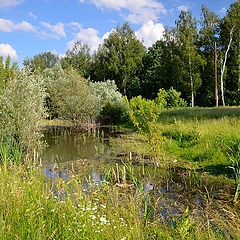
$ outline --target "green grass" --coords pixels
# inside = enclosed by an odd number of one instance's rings
[[[177,121],[171,124],[162,124],[163,133],[167,140],[165,147],[166,151],[174,155],[180,159],[186,160],[194,164],[198,167],[215,174],[227,173],[232,172],[227,167],[231,163],[228,157],[229,149],[235,149],[237,144],[240,142],[240,120],[236,117],[223,117],[223,118],[207,120],[208,119],[198,120],[193,120]]]
[[[194,108],[174,109],[163,111],[160,115],[158,123],[161,130],[160,134],[164,136],[165,140],[161,149],[161,154],[159,157],[159,164],[167,164],[174,159],[175,165],[183,166],[193,168],[201,169],[215,175],[223,174],[231,178],[233,177],[233,170],[227,167],[232,164],[231,163],[229,156],[236,154],[237,148],[240,142],[240,107],[229,107],[225,108]],[[144,136],[137,133],[126,134],[117,139],[113,139],[112,142],[114,143],[116,151],[129,152],[137,153],[137,156],[145,156],[149,157],[151,154],[150,148]]]
[[[240,108],[239,106],[237,107],[221,107],[215,108],[217,107],[209,108],[203,108],[197,107],[193,108],[189,108],[171,109],[163,111],[160,115],[159,120],[162,123],[173,123],[176,121],[196,120],[217,119],[225,117],[233,117],[240,118]]]
[[[93,239],[230,239],[230,236],[237,240],[240,236],[238,231],[239,219],[237,214],[228,209],[229,218],[222,218],[220,214],[216,211],[212,210],[210,205],[204,212],[202,216],[197,216],[185,209],[180,217],[174,216],[172,223],[164,221],[157,213],[152,215],[149,220],[144,219],[142,212],[143,211],[142,201],[131,192],[123,190],[115,185],[109,184],[103,185],[101,189],[91,191],[89,194],[86,194],[82,187],[80,178],[76,175],[72,175],[68,180],[56,179],[53,192],[51,181],[46,181],[45,177],[42,173],[41,169],[34,169],[34,167],[18,166],[9,163],[7,169],[0,168],[0,239]],[[157,203],[152,208],[159,209]]]

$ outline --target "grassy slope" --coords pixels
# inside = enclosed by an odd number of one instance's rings
[[[240,108],[203,108],[189,109],[171,110],[163,112],[158,120],[162,126],[163,133],[167,140],[166,146],[165,150],[179,159],[186,160],[199,168],[203,168],[213,174],[228,174],[231,172],[229,168],[227,168],[231,163],[228,157],[230,155],[235,155],[240,145]]]

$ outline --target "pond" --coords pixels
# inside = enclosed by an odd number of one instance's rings
[[[118,153],[111,145],[111,138],[117,138],[119,134],[124,134],[118,127],[100,127],[91,129],[75,128],[55,128],[43,130],[44,134],[44,139],[48,145],[42,156],[42,163],[48,178],[53,178],[57,177],[68,178],[68,171],[75,171],[83,180],[83,185],[87,190],[89,181],[93,181],[101,185],[102,182],[109,178],[109,172],[116,174],[119,172],[123,173],[129,164],[129,160],[125,166],[122,160],[125,153]],[[195,214],[199,215],[203,209],[207,207],[210,201],[212,206],[224,216],[225,216],[223,205],[231,206],[231,202],[234,191],[234,186],[227,181],[219,181],[219,178],[208,177],[200,172],[177,167],[173,168],[160,168],[153,165],[144,166],[144,176],[142,172],[143,165],[135,163],[130,165],[142,185],[143,191],[149,204],[154,205],[155,212],[168,221],[175,215],[181,214],[186,207]],[[122,185],[123,181],[119,175],[114,180],[114,184]],[[133,190],[137,193],[137,189]]]

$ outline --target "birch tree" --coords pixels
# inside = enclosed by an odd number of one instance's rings
[[[205,106],[209,106],[214,105],[214,99],[213,95],[215,86],[214,82],[215,74],[215,66],[214,62],[215,56],[215,44],[218,40],[220,23],[220,19],[215,13],[208,9],[204,3],[202,6],[202,11],[200,21],[200,25],[201,27],[199,33],[199,48],[201,52],[202,57],[206,60],[206,65],[203,72],[201,74],[202,81],[202,85],[199,91],[199,95],[201,95],[201,103]]]
[[[224,87],[224,76],[229,52],[233,42],[233,40],[237,41],[237,45],[239,46],[238,54],[239,59],[239,63],[238,63],[240,66],[240,13],[240,1],[238,0],[235,3],[231,4],[226,16],[224,18],[222,23],[221,32],[221,37],[223,57],[221,69],[221,88],[222,102],[223,106],[225,106]],[[239,86],[240,84],[240,67],[239,65],[238,86],[238,90],[240,90]]]
[[[176,36],[178,43],[179,47],[181,50],[180,55],[182,63],[185,67],[185,78],[188,79],[191,95],[190,106],[194,107],[195,98],[195,94],[197,90],[201,85],[200,71],[200,67],[203,63],[201,57],[198,53],[196,44],[198,36],[197,31],[197,23],[196,19],[192,17],[191,11],[182,11],[176,23],[177,24],[176,29]]]

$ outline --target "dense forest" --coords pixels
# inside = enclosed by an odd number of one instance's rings
[[[117,26],[98,48],[93,54],[88,46],[80,42],[75,42],[73,48],[66,51],[64,57],[60,58],[49,51],[34,56],[30,58],[25,59],[24,66],[28,68],[35,74],[40,74],[46,68],[51,68],[57,63],[61,65],[62,69],[68,69],[70,66],[77,70],[81,76],[94,82],[110,80],[115,80],[117,86],[121,93],[130,97],[141,95],[144,97],[152,99],[156,97],[159,89],[163,87],[166,91],[172,87],[177,91],[182,93],[181,97],[185,99],[189,106],[216,106],[215,85],[215,73],[217,77],[218,105],[239,105],[240,99],[240,2],[236,1],[235,3],[231,4],[225,16],[221,18],[205,6],[207,5],[202,5],[202,11],[199,19],[194,18],[190,10],[186,12],[182,11],[176,21],[174,27],[165,27],[164,37],[160,39],[147,49],[144,47],[144,43],[137,39],[135,33],[130,27],[128,23]],[[216,65],[215,62],[215,44],[216,46]]]

